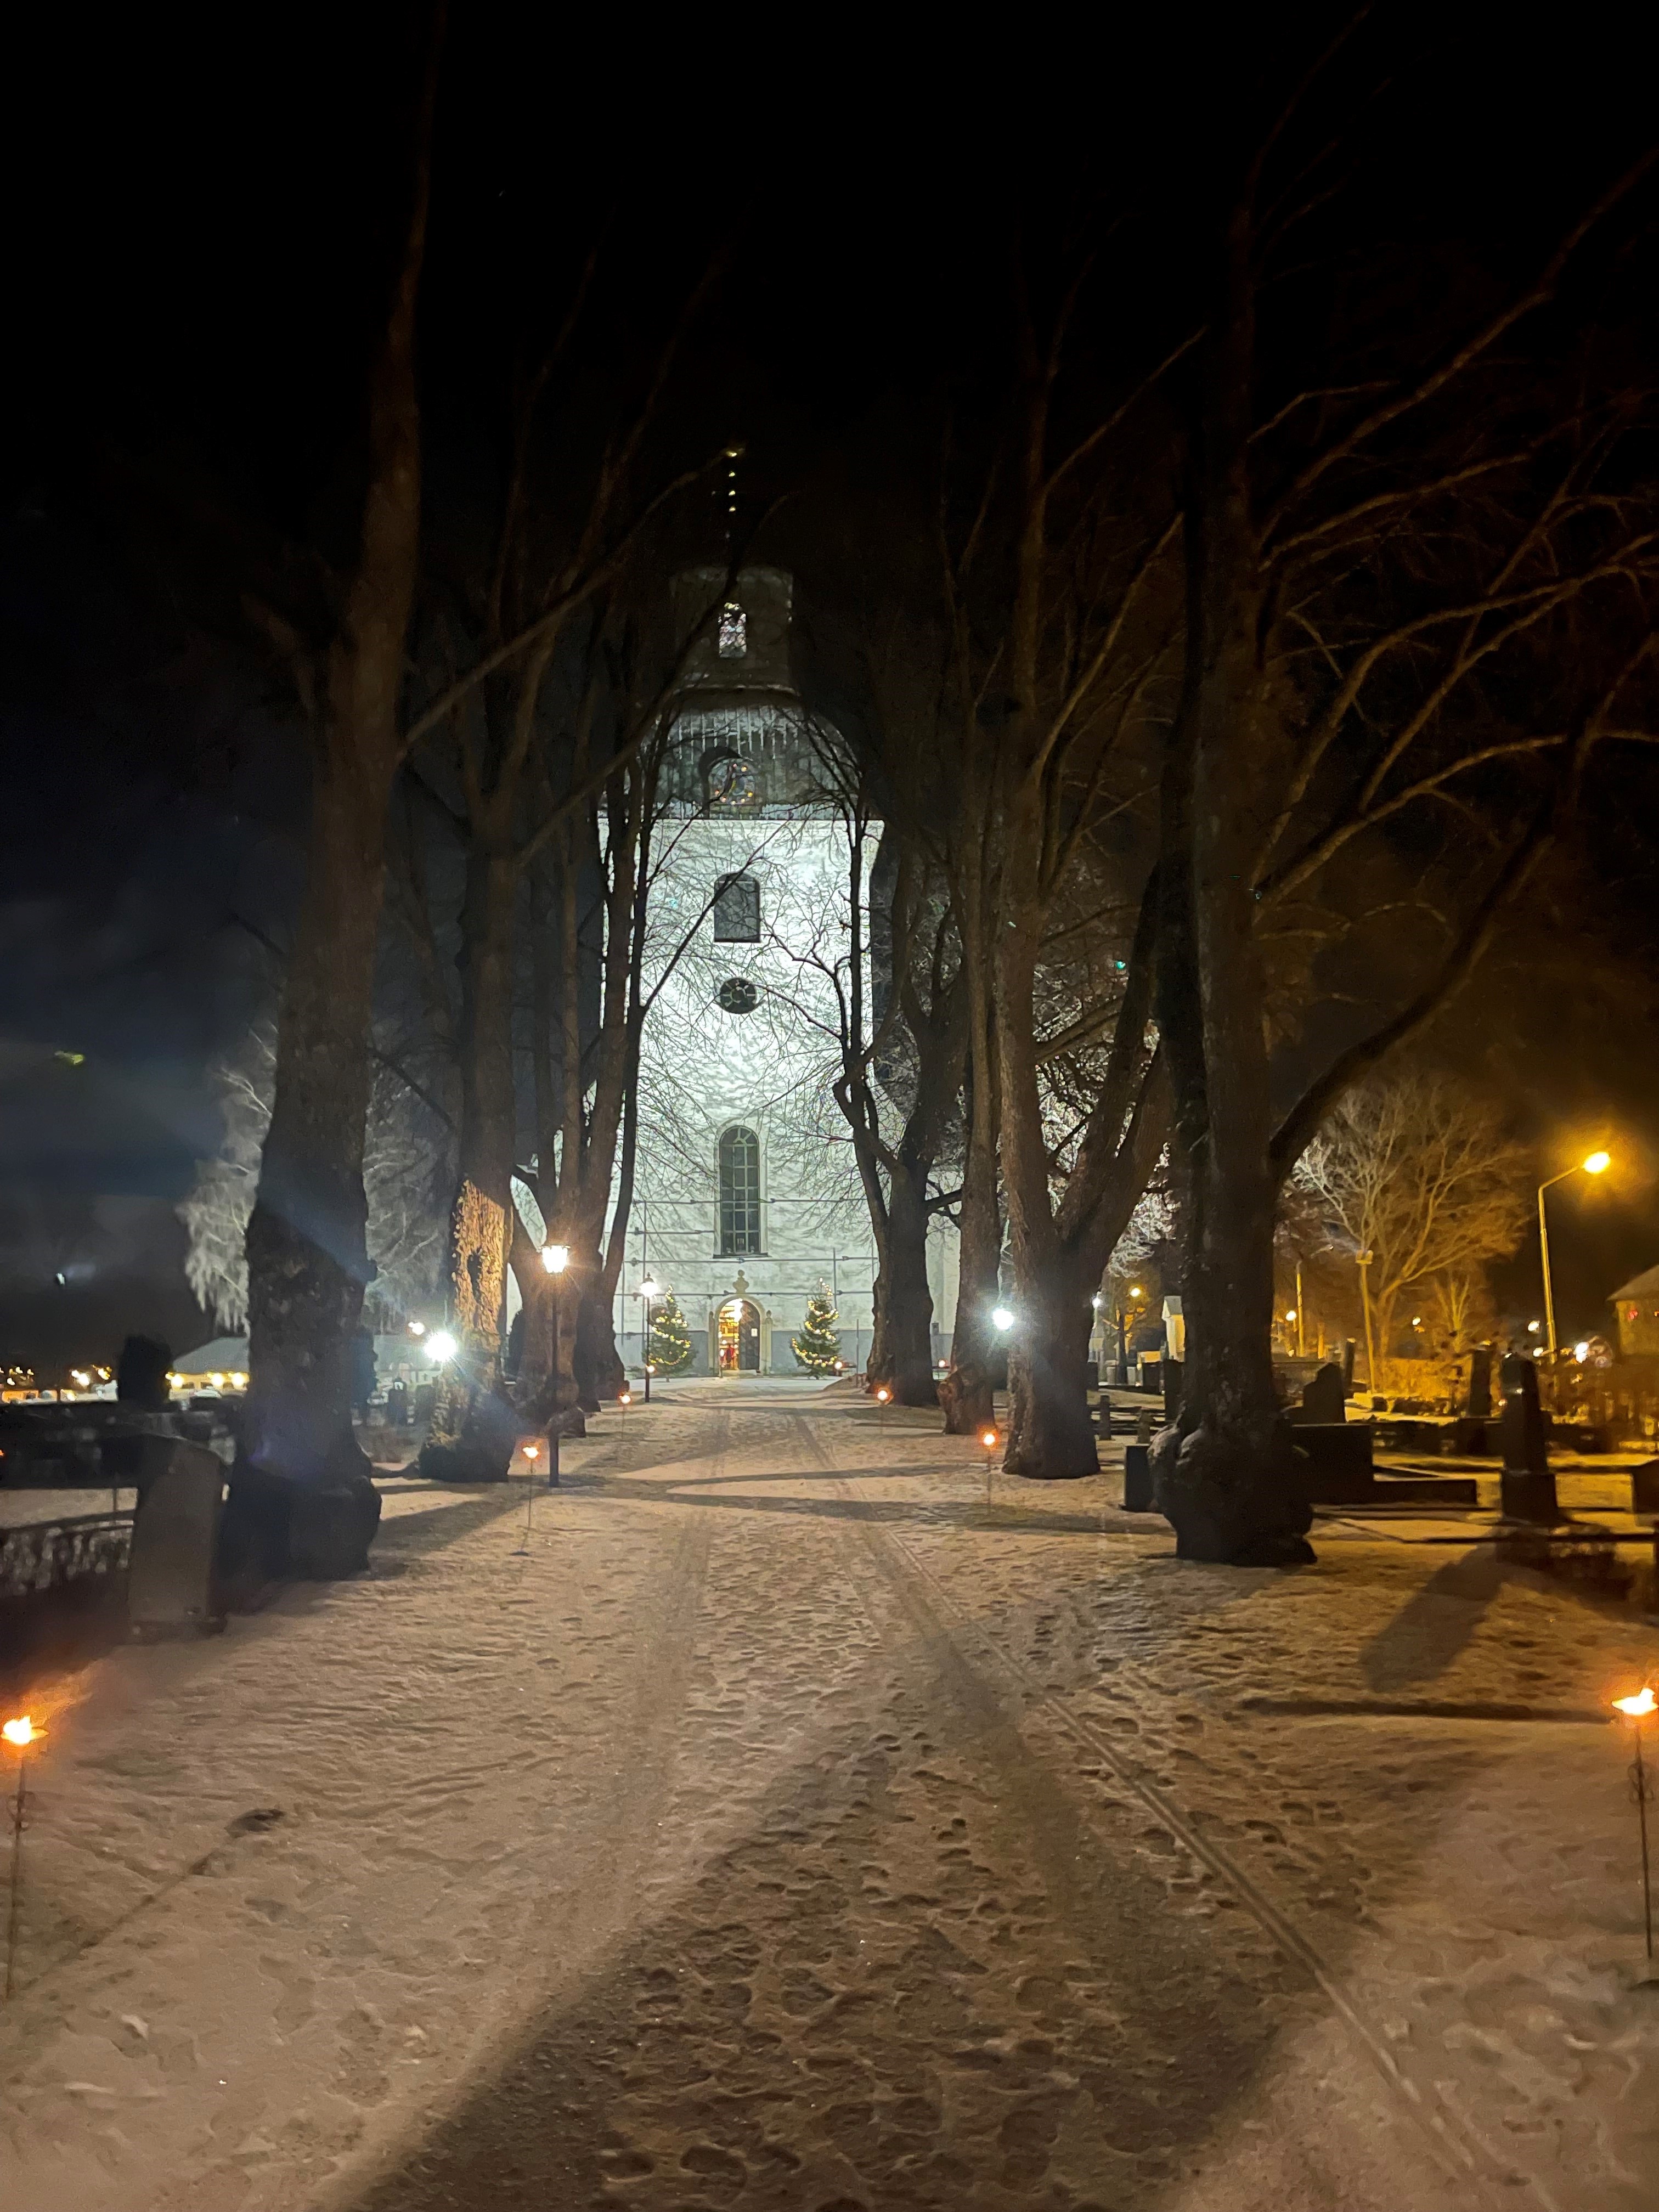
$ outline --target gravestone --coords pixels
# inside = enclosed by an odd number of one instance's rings
[[[1301,1402],[1301,1419],[1304,1423],[1321,1425],[1341,1425],[1346,1419],[1346,1407],[1342,1370],[1333,1362],[1322,1365],[1304,1388]]]
[[[1184,1362],[1166,1356],[1163,1362],[1162,1377],[1165,1423],[1172,1425],[1177,1421],[1181,1410],[1182,1382]]]
[[[1368,1424],[1303,1422],[1291,1430],[1304,1494],[1310,1504],[1348,1504],[1362,1503],[1378,1495],[1373,1465],[1374,1429]]]
[[[167,1448],[164,1464],[146,1483],[133,1528],[128,1588],[128,1610],[131,1635],[144,1641],[205,1635],[222,1629],[224,1618],[216,1584],[215,1563],[226,1468],[216,1455],[202,1445],[175,1440]],[[153,1448],[159,1440],[144,1437],[140,1443]]]
[[[1537,1371],[1534,1361],[1521,1353],[1506,1354],[1501,1370],[1503,1400],[1501,1417],[1501,1511],[1505,1518],[1552,1525],[1561,1518],[1548,1460],[1545,1423],[1539,1400]]]
[[[1356,1344],[1354,1340],[1345,1340],[1344,1344],[1341,1370],[1345,1398],[1352,1393],[1356,1353]]]
[[[1129,1443],[1125,1449],[1124,1510],[1134,1512],[1150,1512],[1157,1510],[1154,1501],[1149,1446],[1146,1443]]]

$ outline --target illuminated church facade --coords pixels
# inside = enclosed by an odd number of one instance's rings
[[[871,1227],[848,1133],[830,1089],[839,1066],[837,973],[844,985],[850,945],[847,833],[830,790],[829,766],[842,740],[805,711],[790,666],[793,580],[780,569],[744,568],[717,618],[693,646],[669,713],[665,813],[656,826],[645,988],[653,990],[641,1039],[636,1186],[613,1325],[624,1364],[638,1369],[644,1358],[642,1281],[674,1292],[692,1337],[692,1374],[800,1374],[791,1344],[820,1285],[834,1298],[848,1366],[860,1367],[869,1346],[874,1261]],[[942,1357],[955,1314],[955,1231],[941,1222],[929,1249],[936,1352]],[[676,614],[685,635],[722,587],[723,573],[710,568],[677,579]]]

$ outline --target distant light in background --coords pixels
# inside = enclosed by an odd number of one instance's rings
[[[439,1364],[446,1363],[455,1356],[458,1347],[455,1339],[447,1332],[440,1331],[428,1339],[428,1349],[432,1358]]]

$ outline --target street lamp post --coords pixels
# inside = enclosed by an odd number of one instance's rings
[[[569,1248],[561,1244],[548,1244],[541,1249],[542,1264],[552,1279],[552,1365],[550,1384],[553,1408],[548,1429],[550,1455],[548,1487],[560,1486],[560,1441],[562,1423],[560,1354],[562,1279],[570,1260]]]
[[[644,1370],[644,1402],[648,1405],[651,1401],[651,1382],[653,1369],[651,1352],[651,1338],[653,1303],[659,1292],[659,1285],[648,1276],[641,1281],[638,1293],[642,1302],[643,1319],[642,1362]]]
[[[1587,1157],[1583,1161],[1541,1183],[1538,1189],[1538,1206],[1547,1351],[1553,1362],[1558,1351],[1550,1262],[1545,1195],[1547,1189],[1580,1170],[1595,1177],[1604,1172],[1610,1164],[1610,1155],[1604,1150],[1597,1150]]]

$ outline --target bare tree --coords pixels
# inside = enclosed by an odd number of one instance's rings
[[[1445,1074],[1410,1071],[1357,1086],[1339,1103],[1297,1164],[1297,1179],[1370,1259],[1366,1271],[1373,1389],[1388,1389],[1403,1300],[1420,1301],[1437,1287],[1445,1295],[1452,1334],[1467,1313],[1470,1288],[1483,1265],[1513,1250],[1528,1216],[1530,1155],[1506,1130],[1501,1114],[1477,1094]]]
[[[1164,758],[1158,883],[1157,1010],[1186,1180],[1188,1362],[1179,1421],[1159,1440],[1156,1480],[1183,1555],[1255,1562],[1307,1557],[1306,1518],[1274,1399],[1270,1359],[1274,1222],[1282,1182],[1344,1092],[1417,1033],[1470,977],[1509,902],[1535,872],[1598,749],[1646,726],[1643,673],[1653,647],[1656,577],[1645,392],[1631,388],[1621,358],[1535,320],[1640,172],[1624,176],[1545,250],[1523,282],[1473,281],[1448,295],[1398,292],[1381,322],[1370,304],[1390,283],[1381,246],[1369,287],[1339,180],[1326,175],[1324,120],[1299,135],[1319,106],[1317,66],[1239,169],[1210,249],[1210,279],[1174,393],[1187,458],[1179,496],[1186,556],[1184,684]],[[1369,1015],[1309,1078],[1307,1048],[1272,1018],[1271,938],[1296,915],[1318,935],[1357,871],[1383,850],[1417,873],[1417,908],[1436,925],[1413,935],[1395,914]],[[1301,1006],[1322,995],[1310,962]]]
[[[377,1060],[371,1085],[365,1137],[366,1243],[375,1300],[396,1316],[414,1314],[431,1302],[442,1274],[452,1144],[441,1115],[383,1060]],[[225,1328],[240,1332],[248,1322],[249,1289],[246,1237],[270,1122],[276,1056],[275,1025],[258,1021],[237,1054],[211,1073],[219,1094],[224,1137],[216,1156],[198,1164],[191,1188],[177,1209],[188,1233],[185,1276],[197,1299]]]

